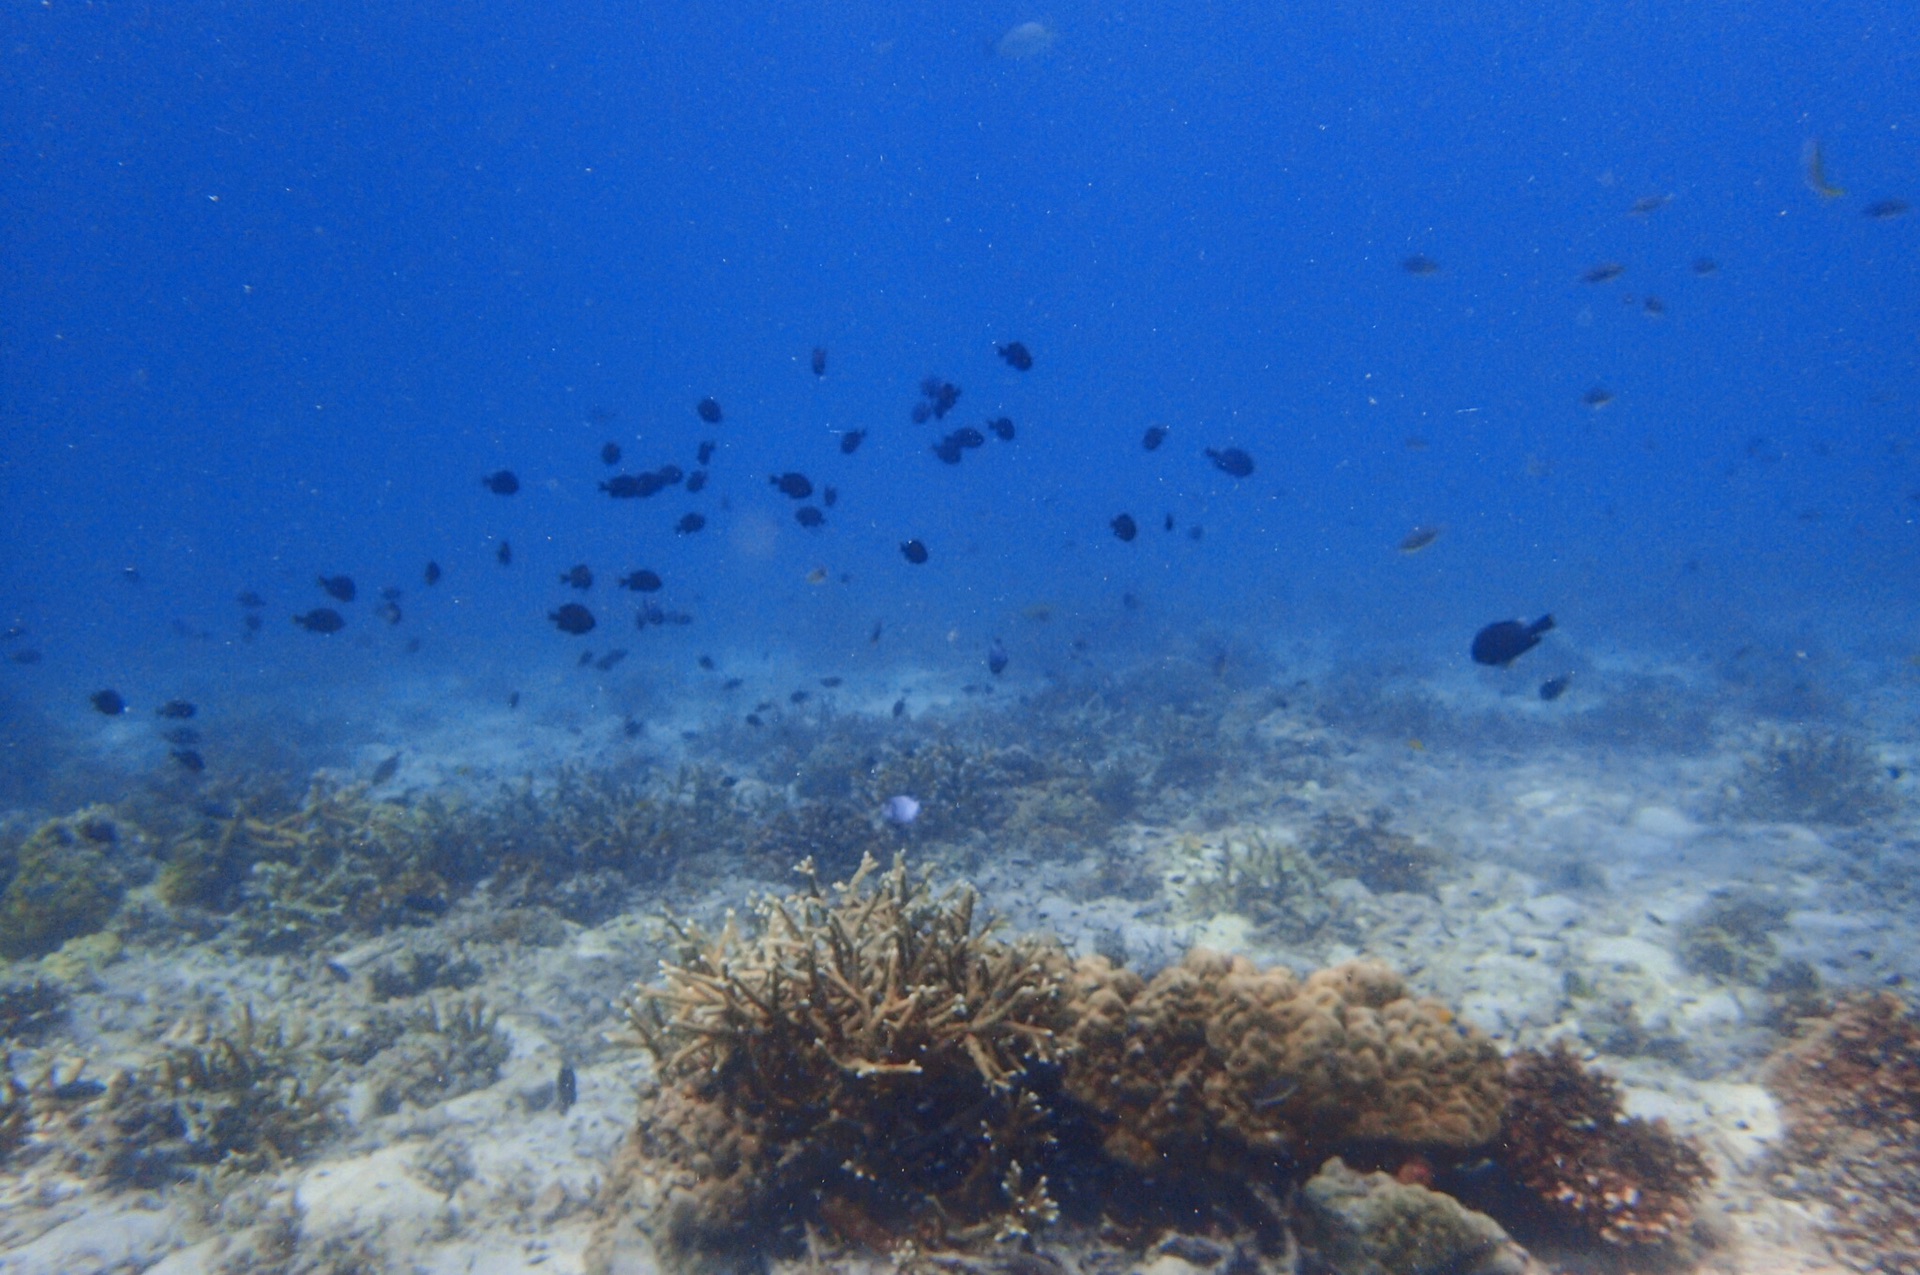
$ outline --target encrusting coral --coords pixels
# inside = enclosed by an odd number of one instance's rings
[[[1562,1042],[1549,1051],[1525,1050],[1511,1060],[1508,1076],[1509,1099],[1495,1159],[1523,1185],[1557,1226],[1620,1246],[1671,1245],[1685,1238],[1693,1223],[1693,1198],[1712,1177],[1711,1169],[1692,1144],[1672,1134],[1662,1122],[1624,1116],[1618,1085],[1607,1075],[1583,1067]]]
[[[1858,1271],[1920,1271],[1920,1021],[1902,998],[1885,992],[1850,997],[1769,1063],[1765,1080],[1782,1105],[1786,1128],[1773,1179],[1775,1190],[1790,1197],[1823,1201],[1830,1206],[1826,1235],[1838,1259]]]

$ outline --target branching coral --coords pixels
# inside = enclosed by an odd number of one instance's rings
[[[1587,1069],[1561,1044],[1550,1051],[1524,1050],[1511,1060],[1508,1077],[1509,1102],[1501,1128],[1497,1158],[1559,1226],[1619,1246],[1667,1245],[1685,1238],[1693,1219],[1693,1200],[1713,1176],[1696,1147],[1670,1133],[1663,1122],[1624,1116],[1618,1087],[1608,1075]]]
[[[1920,1270],[1920,1024],[1909,1005],[1890,993],[1852,997],[1769,1063],[1766,1080],[1785,1110],[1786,1133],[1773,1179],[1776,1190],[1791,1197],[1828,1203],[1828,1238],[1838,1257],[1850,1268],[1861,1271]]]
[[[96,806],[43,824],[16,852],[14,872],[0,896],[0,956],[19,958],[47,954],[66,940],[102,929],[120,903],[126,883],[111,853],[123,839],[136,835],[106,808]]]
[[[1377,892],[1430,893],[1433,889],[1433,877],[1442,860],[1437,850],[1411,837],[1387,829],[1381,816],[1364,817],[1347,814],[1326,814],[1316,821],[1307,843],[1307,854],[1321,867],[1334,876],[1351,876]]]
[[[1747,758],[1737,791],[1736,810],[1750,819],[1858,826],[1893,810],[1894,797],[1879,766],[1858,741],[1847,735],[1811,729],[1796,729],[1775,732],[1756,753]]]
[[[1286,940],[1301,940],[1315,935],[1333,919],[1333,907],[1326,895],[1328,874],[1291,840],[1255,829],[1231,829],[1207,840],[1189,839],[1188,850],[1194,860],[1186,900],[1190,910],[1201,917],[1229,911],[1243,915],[1264,930]]]

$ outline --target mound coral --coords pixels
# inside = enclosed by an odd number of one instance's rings
[[[1670,1133],[1663,1122],[1625,1117],[1617,1084],[1605,1074],[1584,1068],[1562,1043],[1550,1051],[1524,1050],[1511,1060],[1508,1076],[1509,1101],[1501,1129],[1497,1160],[1528,1190],[1555,1225],[1619,1246],[1668,1245],[1685,1238],[1694,1218],[1692,1201],[1713,1174],[1693,1145]]]
[[[123,825],[105,807],[91,807],[67,817],[50,820],[34,832],[15,854],[13,874],[0,898],[0,956],[18,958],[45,955],[67,940],[102,929],[117,908],[126,885],[110,853],[123,838]]]
[[[1773,1180],[1776,1191],[1788,1196],[1830,1204],[1827,1235],[1838,1259],[1858,1271],[1920,1270],[1920,1095],[1920,1023],[1907,1003],[1890,992],[1857,996],[1844,1002],[1770,1062],[1765,1079],[1782,1104],[1787,1128]]]

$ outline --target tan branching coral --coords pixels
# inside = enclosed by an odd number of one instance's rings
[[[1110,1154],[1144,1168],[1200,1152],[1217,1157],[1226,1146],[1298,1160],[1348,1141],[1384,1141],[1411,1147],[1473,1148],[1494,1136],[1504,1098],[1501,1060],[1492,1042],[1435,1002],[1413,999],[1398,976],[1379,963],[1353,963],[1299,978],[1285,969],[1261,969],[1244,959],[1198,950],[1148,983],[1097,958],[1080,963],[1073,988],[1080,1016],[1066,1070],[1067,1091],[1100,1113]]]
[[[1561,1043],[1551,1051],[1523,1050],[1509,1065],[1509,1101],[1496,1158],[1527,1189],[1556,1224],[1619,1246],[1669,1245],[1684,1239],[1692,1227],[1694,1198],[1712,1178],[1711,1170],[1694,1145],[1672,1134],[1663,1122],[1624,1116],[1617,1084],[1603,1073],[1586,1069]]]

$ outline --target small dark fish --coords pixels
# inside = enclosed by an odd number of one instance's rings
[[[396,601],[388,599],[376,610],[375,614],[391,626],[396,626],[403,621],[403,612]]]
[[[810,692],[803,690],[795,690],[789,694],[789,700],[792,704],[799,705],[807,702],[810,698]]]
[[[1440,265],[1435,259],[1422,254],[1414,254],[1401,259],[1401,267],[1406,273],[1417,276],[1431,276],[1440,273]]]
[[[175,727],[162,732],[162,739],[173,745],[181,747],[193,747],[198,745],[201,740],[200,734],[196,729],[189,727]]]
[[[924,424],[931,418],[932,409],[930,404],[924,402],[915,404],[911,414],[911,418],[915,424]]]
[[[1694,259],[1691,266],[1693,273],[1702,276],[1714,274],[1719,268],[1717,261],[1713,258],[1702,256]]]
[[[604,672],[610,670],[624,660],[629,652],[623,648],[617,648],[608,652],[595,661],[594,666],[597,670]]]
[[[703,440],[698,447],[696,457],[698,465],[705,466],[709,464],[716,448],[715,442],[711,440]]]
[[[670,463],[662,466],[654,472],[654,476],[664,485],[672,485],[680,483],[684,477],[684,472],[676,465]]]
[[[142,582],[142,576],[138,568],[132,566],[122,567],[121,578],[125,583],[137,585]]]
[[[758,713],[749,713],[744,719],[747,724],[757,728],[764,726],[763,720]]]
[[[558,1069],[555,1086],[555,1099],[558,1112],[563,1118],[577,1101],[577,1079],[573,1066],[563,1062]]]
[[[593,629],[596,623],[595,619],[587,608],[577,603],[566,603],[554,612],[549,613],[549,618],[562,632],[576,636],[583,635]]]
[[[204,772],[206,764],[202,755],[197,750],[189,748],[170,750],[170,757],[187,772],[196,774]]]
[[[1615,395],[1605,387],[1595,386],[1586,392],[1582,397],[1582,402],[1587,406],[1596,410],[1604,407],[1614,401]]]
[[[398,771],[402,755],[396,752],[379,763],[371,774],[369,782],[371,787],[377,787],[386,783],[394,778]]]
[[[1890,220],[1901,216],[1910,211],[1910,205],[1903,200],[1892,198],[1874,202],[1863,209],[1863,215],[1874,220]]]
[[[656,592],[664,586],[660,576],[650,569],[638,569],[618,580],[619,586],[638,592]]]
[[[1628,210],[1628,216],[1647,216],[1661,208],[1671,201],[1673,197],[1669,194],[1660,194],[1641,198],[1635,201]]]
[[[1109,522],[1115,536],[1123,542],[1132,542],[1138,534],[1138,527],[1132,516],[1126,513],[1120,513]]]
[[[1547,680],[1541,684],[1538,690],[1539,699],[1550,702],[1558,699],[1568,690],[1571,680],[1571,674],[1563,674]]]
[[[1163,425],[1156,424],[1149,427],[1143,435],[1142,443],[1144,450],[1151,452],[1157,450],[1167,438],[1170,432],[1169,428]]]
[[[1205,454],[1219,470],[1237,479],[1248,477],[1254,472],[1254,462],[1248,453],[1240,448],[1231,447],[1221,450],[1205,449]]]
[[[711,655],[703,654],[697,660],[698,667],[706,671],[712,671],[717,667]]]
[[[883,632],[883,621],[876,620],[871,628],[869,636],[869,641],[870,645],[876,645],[880,642]]]
[[[428,586],[436,585],[442,577],[443,573],[441,568],[437,561],[430,560],[426,565],[423,574],[424,583]]]
[[[24,648],[10,653],[9,660],[17,665],[28,666],[39,664],[43,658],[42,652],[34,648]]]
[[[838,494],[836,487],[829,485],[822,490],[822,505],[831,508],[837,504]]]
[[[503,469],[483,477],[481,481],[493,494],[504,496],[515,495],[520,489],[520,481],[512,471]]]
[[[896,719],[903,717],[907,710],[907,704],[905,698],[901,697],[896,700],[891,709],[891,716]]]
[[[1646,314],[1657,317],[1665,314],[1667,310],[1665,302],[1657,296],[1648,295],[1643,302],[1643,309]]]
[[[579,590],[590,590],[593,584],[593,573],[586,564],[577,564],[559,576],[560,582]]]
[[[609,466],[617,465],[622,455],[622,450],[616,442],[609,441],[602,446],[599,455],[603,463]]]
[[[795,510],[795,521],[804,528],[817,529],[825,523],[825,513],[818,507],[811,505],[804,505]]]
[[[337,575],[330,577],[323,576],[317,578],[318,585],[331,597],[342,602],[353,602],[357,592],[354,581],[346,575]]]
[[[810,480],[803,474],[789,471],[778,475],[770,476],[769,482],[783,494],[794,500],[803,500],[812,495],[814,488]]]
[[[969,426],[952,432],[948,438],[960,447],[971,450],[982,447],[985,442],[985,436],[979,429]]]
[[[817,377],[824,376],[827,369],[828,351],[823,347],[814,347],[811,353],[810,366],[813,374]]]
[[[900,548],[903,555],[910,564],[919,565],[926,563],[929,557],[928,551],[925,545],[918,539],[911,539],[901,543]]]
[[[509,709],[517,709],[521,700],[521,693],[517,691],[512,691],[508,697],[508,705]]]
[[[744,683],[744,679],[737,677],[729,677],[721,684],[724,691],[731,692],[739,689]]]
[[[700,419],[709,424],[716,424],[721,422],[723,415],[720,404],[713,397],[703,397],[696,406],[696,411]]]
[[[677,534],[684,535],[697,533],[705,527],[706,523],[705,517],[698,513],[691,512],[684,515],[676,524],[674,528]]]
[[[942,462],[951,465],[958,465],[965,455],[962,448],[950,435],[933,445],[931,449]]]
[[[831,689],[837,688],[843,684],[844,679],[838,676],[828,676],[820,679],[820,683],[824,688]]]
[[[687,476],[685,486],[688,494],[696,494],[704,489],[709,479],[708,471],[700,469]]]
[[[962,394],[960,387],[937,377],[927,377],[921,383],[922,394],[926,401],[923,405],[934,419],[943,419],[957,403]],[[926,416],[916,414],[916,423],[925,422]]]
[[[650,472],[637,475],[621,474],[599,484],[599,489],[615,499],[640,499],[649,498],[665,488],[668,484],[658,473]]]
[[[259,609],[265,607],[265,601],[256,591],[248,590],[237,595],[236,601],[245,609]],[[17,636],[17,634],[10,634],[10,636]]]
[[[845,433],[841,436],[839,443],[839,449],[842,455],[853,455],[859,448],[867,435],[867,430],[853,430]]]
[[[1595,285],[1607,282],[1617,278],[1624,274],[1626,266],[1617,262],[1605,262],[1589,269],[1580,276],[1582,282]]]
[[[293,622],[311,632],[321,634],[330,634],[338,632],[345,627],[345,621],[339,612],[331,608],[316,608],[304,614],[293,617]]]
[[[1022,342],[1015,341],[995,347],[998,354],[1011,366],[1017,370],[1024,372],[1031,370],[1033,363],[1031,354]]]
[[[244,617],[243,624],[249,634],[258,633],[264,625],[261,615],[250,613]]]
[[[192,703],[182,699],[174,699],[166,702],[155,710],[157,716],[165,719],[178,720],[186,720],[197,716],[197,707]]]
[[[1440,536],[1441,528],[1432,526],[1419,526],[1410,531],[1397,546],[1399,551],[1406,554],[1416,553],[1432,545]]]
[[[507,566],[512,563],[513,555],[510,542],[502,539],[496,551],[496,559],[500,565]]]
[[[409,639],[403,646],[403,651],[408,655],[416,654],[422,649],[422,639],[416,636]]]
[[[1163,532],[1171,532],[1175,530],[1176,525],[1175,516],[1170,512],[1164,516],[1163,523]]]
[[[1011,419],[1004,416],[987,421],[987,427],[992,433],[1003,441],[1008,442],[1014,441],[1016,437],[1016,427]]]
[[[386,586],[381,589],[380,595],[385,601],[396,602],[404,595],[404,591],[396,586]]]
[[[990,645],[987,660],[990,672],[995,676],[1003,674],[1009,662],[1009,656],[1000,640],[996,637]]]
[[[1188,529],[1188,537],[1191,541],[1198,542],[1204,538],[1204,527],[1200,525],[1194,525]]]
[[[1518,620],[1499,621],[1485,626],[1476,634],[1471,647],[1471,657],[1476,663],[1504,668],[1540,643],[1540,635],[1554,628],[1554,618],[1549,614],[1531,624]]]
[[[97,692],[90,696],[90,703],[96,711],[109,716],[119,716],[127,711],[127,703],[116,690],[106,689]]]

